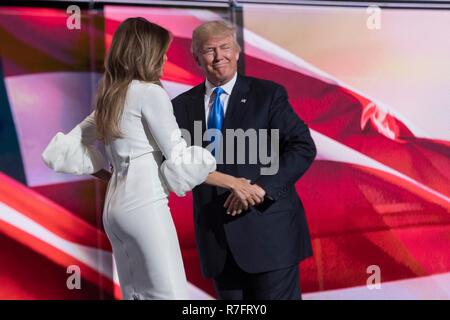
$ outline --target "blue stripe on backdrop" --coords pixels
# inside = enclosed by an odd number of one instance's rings
[[[13,119],[4,81],[1,58],[0,61],[0,170],[15,179],[25,184],[26,184],[26,178],[22,161],[18,139]]]

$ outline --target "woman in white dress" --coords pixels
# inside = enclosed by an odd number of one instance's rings
[[[105,73],[98,90],[95,111],[67,134],[57,133],[42,154],[44,162],[55,171],[76,174],[90,174],[109,181],[103,213],[103,224],[112,247],[118,273],[123,299],[188,299],[187,283],[177,236],[168,205],[168,195],[170,190],[181,196],[194,187],[204,182],[229,189],[244,199],[250,195],[248,180],[229,176],[215,171],[216,165],[215,158],[205,149],[195,146],[187,147],[175,119],[169,97],[159,82],[171,37],[167,30],[142,18],[129,18],[121,24],[114,35],[110,50],[105,61]],[[113,174],[105,170],[106,162],[94,145],[97,139],[104,143],[108,161],[113,167]],[[263,200],[256,195],[252,196],[256,203]]]

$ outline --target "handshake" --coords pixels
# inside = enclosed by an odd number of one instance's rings
[[[241,213],[246,210],[250,207],[262,203],[264,200],[265,192],[262,188],[255,184],[251,184],[251,181],[244,178],[234,178],[232,182],[229,187],[231,193],[225,201],[224,206],[227,210],[227,214],[234,216]]]

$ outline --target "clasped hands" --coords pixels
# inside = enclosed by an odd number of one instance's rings
[[[250,180],[243,178],[236,178],[231,188],[231,192],[224,204],[224,206],[227,210],[227,214],[234,216],[241,213],[246,210],[250,207],[262,203],[264,200],[265,192],[262,188],[255,184],[251,184]]]

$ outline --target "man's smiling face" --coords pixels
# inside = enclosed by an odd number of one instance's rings
[[[239,48],[234,39],[230,34],[229,36],[213,36],[208,38],[200,47],[195,55],[196,61],[205,73],[206,77],[213,85],[218,86],[225,84],[232,79],[237,70],[237,64],[239,57]]]

